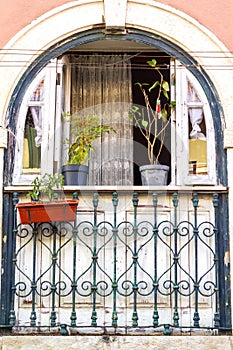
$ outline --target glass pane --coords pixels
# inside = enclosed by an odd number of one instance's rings
[[[187,99],[188,107],[189,129],[189,174],[193,174],[200,175],[207,174],[207,156],[206,133],[206,128],[204,112],[202,101],[200,99],[197,92],[194,87],[192,83],[188,80],[188,93]]]
[[[41,106],[44,99],[44,79],[40,81],[40,82],[32,93],[29,99],[29,105],[32,104],[32,106],[29,106],[27,112],[25,123],[24,134],[23,161],[23,168],[24,172],[32,171],[37,173],[40,168],[41,164],[41,152],[42,130],[42,110]],[[34,106],[33,102],[38,102]]]
[[[44,99],[44,80],[41,80],[41,81],[38,85],[37,87],[32,93],[30,97],[30,101],[43,101]]]
[[[39,107],[34,107],[28,108],[27,114],[26,117],[24,133],[24,138],[23,161],[23,169],[36,169],[40,168],[41,164],[41,139],[39,127],[36,125],[32,114],[41,115],[41,107],[37,106]]]

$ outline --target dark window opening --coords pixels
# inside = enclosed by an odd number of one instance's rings
[[[140,55],[136,56],[131,59],[132,69],[132,92],[133,104],[143,106],[145,106],[145,101],[143,96],[139,88],[136,84],[138,82],[143,83],[147,83],[151,85],[157,80],[159,79],[159,74],[148,65],[147,61],[155,58],[159,67],[160,67],[163,74],[165,80],[169,82],[170,86],[170,57],[163,53],[154,52],[156,53],[143,53]],[[134,185],[141,185],[141,177],[140,173],[139,168],[142,165],[148,164],[147,147],[146,140],[142,135],[139,129],[134,127]],[[168,184],[171,180],[171,157],[170,148],[171,130],[170,125],[166,130],[166,134],[163,148],[159,158],[159,164],[169,165],[170,169],[168,176]],[[156,104],[152,102],[157,93],[156,89],[150,93],[151,99],[151,104],[154,109]],[[157,140],[154,155],[158,151],[160,144],[159,140]],[[161,100],[161,104],[165,103]]]

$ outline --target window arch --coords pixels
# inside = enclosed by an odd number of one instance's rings
[[[76,88],[71,78],[74,61],[68,61],[65,55],[62,60],[54,61],[45,67],[30,85],[24,97],[19,112],[17,131],[17,137],[20,141],[20,147],[17,154],[14,170],[13,183],[26,182],[32,179],[32,174],[59,171],[65,160],[65,152],[61,150],[64,139],[69,135],[68,127],[61,115],[74,109],[71,97]],[[171,128],[169,139],[167,143],[167,154],[163,157],[172,170],[167,184],[178,185],[197,184],[216,184],[215,151],[212,146],[215,140],[214,129],[211,111],[205,93],[197,80],[181,63],[170,58],[166,54],[166,59],[160,58],[161,63],[167,66],[167,74],[171,84],[170,100],[176,100],[176,110],[171,117]],[[112,137],[104,140],[105,146],[100,147],[101,143],[97,144],[98,152],[89,160],[93,176],[89,178],[89,185],[140,185],[137,170],[132,171],[132,164],[138,166],[138,153],[144,152],[141,139],[137,140],[130,135],[130,127],[127,133],[127,137],[123,143],[121,128],[123,132],[128,125],[125,121],[127,114],[127,109],[122,112],[122,120],[119,124],[119,116],[120,104],[116,103],[115,112],[112,106],[108,113],[116,114],[119,135],[115,137],[115,146]],[[28,137],[22,141],[27,131],[30,117],[35,112],[34,108],[38,108],[36,117],[41,117],[41,125],[34,125],[34,144],[39,137],[35,130],[39,128],[40,136],[40,144],[42,160],[40,169],[32,165],[25,168],[25,143],[30,141]],[[132,58],[140,54],[136,53],[126,57],[115,54],[116,59],[127,60],[133,75],[137,72],[136,79],[142,75],[145,77],[145,64],[151,54],[157,56],[163,54],[156,51],[146,55],[141,55],[139,62],[143,60],[143,64],[131,69]],[[96,63],[97,67],[98,83],[100,87],[100,95],[109,94],[108,88],[112,82],[112,71],[102,85],[103,76],[99,73],[102,64]],[[88,92],[90,99],[85,106],[87,108],[97,93],[97,89],[92,86],[86,86],[84,97],[78,94],[81,98],[81,102]],[[131,73],[124,79],[129,80],[127,89],[130,90],[135,81],[131,80]],[[77,85],[81,92],[84,89],[80,81],[84,80],[86,84],[87,77],[83,76]],[[140,144],[140,152],[133,148],[133,143]],[[101,57],[115,57],[106,53],[96,56]],[[37,154],[37,149],[31,145],[32,154]],[[85,57],[90,55],[86,52],[82,52],[79,57]],[[94,165],[99,156],[98,170]],[[127,101],[129,105],[136,102],[132,99]],[[101,107],[107,108],[103,98]],[[93,76],[90,82],[96,81],[97,77]],[[39,100],[33,97],[39,93]],[[122,80],[119,84],[120,91],[122,87]],[[75,97],[76,109],[79,106]],[[90,63],[85,61],[85,68]],[[97,169],[99,178],[96,180]],[[107,159],[105,153],[109,153]],[[100,105],[96,105],[98,110]],[[124,178],[119,182],[119,178]]]
[[[220,118],[221,108],[218,103],[218,98],[213,85],[204,71],[200,69],[197,70],[193,69],[197,63],[185,53],[181,53],[181,49],[170,43],[160,37],[159,38],[153,35],[148,36],[148,34],[142,31],[134,30],[134,32],[126,35],[123,40],[128,40],[133,42],[137,41],[148,44],[153,47],[156,45],[157,49],[161,48],[173,56],[179,58],[182,64],[191,66],[192,73],[200,83],[201,86],[209,101],[211,101],[210,108],[213,119],[214,130],[216,131],[215,136],[216,151],[221,153],[223,155],[216,158],[216,164],[218,183],[225,183],[226,181],[225,166],[224,168],[225,160],[225,155],[223,151],[222,144],[221,122]],[[74,40],[64,44],[58,48],[56,45],[56,56],[58,52],[63,53],[81,42],[83,43],[82,36],[82,32]],[[19,101],[19,98],[15,98],[15,103],[11,104],[10,103],[9,112],[10,119],[16,115],[18,106],[14,104]],[[25,76],[22,80],[23,84],[18,85],[15,91],[15,96],[22,96],[24,90],[23,87],[26,83]],[[10,161],[8,166],[12,167],[14,158],[13,154],[10,150],[8,153]],[[47,61],[51,56],[51,54],[55,48],[51,48],[49,55],[46,60],[43,55],[43,64],[45,65]],[[85,42],[93,41],[94,37],[91,35],[89,40],[87,33],[85,33]],[[94,33],[99,40],[105,39],[105,35]],[[35,75],[36,68],[34,64],[33,69],[29,68],[30,76],[34,73]],[[38,59],[38,63],[41,67],[42,62]],[[13,114],[11,112],[13,108]]]

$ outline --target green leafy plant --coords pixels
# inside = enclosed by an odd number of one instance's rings
[[[143,95],[145,103],[145,107],[143,111],[139,106],[133,106],[130,111],[129,116],[130,120],[133,121],[135,126],[138,127],[141,133],[145,138],[147,142],[148,157],[150,164],[158,164],[158,160],[162,150],[164,144],[165,134],[166,129],[170,123],[170,119],[171,109],[175,107],[175,101],[169,102],[169,95],[170,87],[168,82],[164,80],[164,78],[159,66],[157,66],[157,62],[154,58],[150,61],[147,61],[147,64],[151,67],[156,70],[159,75],[159,80],[157,80],[151,85],[147,83],[143,83],[137,82],[136,84],[140,89]],[[155,109],[152,108],[150,94],[156,88],[157,94],[155,98]],[[159,148],[155,156],[154,152],[156,143],[156,141],[159,137],[160,143]]]
[[[33,189],[27,193],[26,197],[30,197],[33,201],[37,201],[39,200],[41,195],[44,194],[47,196],[49,201],[53,200],[55,196],[55,190],[63,190],[64,184],[64,176],[61,174],[55,173],[57,174],[52,175],[47,173],[45,173],[41,178],[37,176],[33,181],[32,183],[33,185]]]
[[[89,152],[95,150],[93,145],[93,141],[101,137],[103,133],[117,132],[114,128],[108,125],[101,125],[99,121],[99,117],[96,115],[90,115],[84,116],[76,115],[72,116],[68,115],[71,127],[70,132],[71,130],[72,143],[68,140],[65,141],[66,144],[69,144],[68,153],[68,164],[86,164],[89,156]]]
[[[32,201],[38,201],[40,196],[41,190],[41,182],[38,176],[33,180],[32,185],[33,183],[33,189],[29,191],[26,195],[26,198],[31,198]]]

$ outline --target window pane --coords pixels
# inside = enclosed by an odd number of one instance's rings
[[[187,100],[188,106],[189,130],[189,174],[202,175],[207,173],[207,155],[206,132],[206,128],[205,119],[202,101],[199,96],[192,83],[188,80]]]
[[[34,91],[30,95],[25,123],[24,134],[23,159],[23,172],[33,171],[34,172],[38,172],[41,166],[41,152],[42,130],[42,105],[44,98],[44,79],[40,81],[40,82]]]
[[[44,99],[44,78],[38,85],[37,87],[32,93],[30,97],[30,101],[43,101]]]
[[[34,123],[33,114],[34,112],[37,116],[41,114],[41,107],[30,107],[32,108],[28,108],[25,125],[24,134],[24,138],[23,161],[23,169],[31,169],[40,168],[41,164],[41,138],[40,133],[38,133]]]

